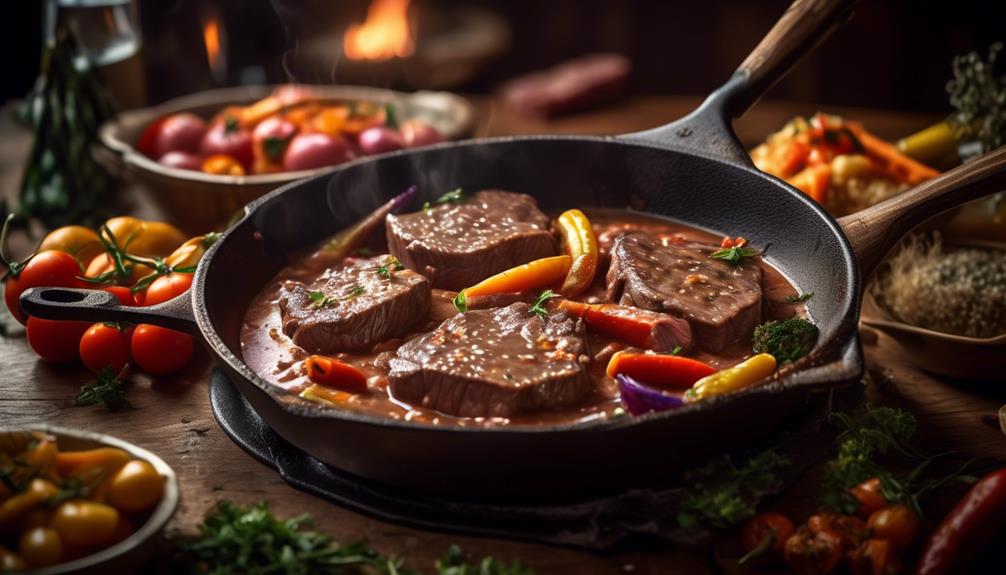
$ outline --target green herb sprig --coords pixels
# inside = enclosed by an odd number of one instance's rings
[[[424,202],[422,207],[423,211],[430,210],[432,206],[448,204],[449,203],[459,203],[463,202],[465,198],[462,188],[457,188],[442,195],[432,202]]]
[[[746,260],[750,258],[756,257],[764,254],[764,251],[760,251],[747,246],[734,246],[727,248],[722,248],[710,254],[710,257],[716,259],[723,261],[731,265],[738,266]]]
[[[341,301],[346,301],[354,298],[366,293],[366,288],[358,284],[354,284],[347,289],[345,294],[341,297],[327,295],[323,292],[319,290],[309,291],[310,307],[317,308],[323,308],[331,306]]]
[[[797,295],[795,294],[789,295],[784,298],[785,303],[796,305],[797,304],[803,303],[808,301],[814,296],[814,292],[807,292]]]
[[[543,320],[547,319],[549,311],[545,304],[549,300],[559,296],[551,290],[545,290],[540,294],[531,307],[529,311],[532,313],[536,314]]]
[[[400,271],[405,269],[405,266],[395,256],[391,255],[384,262],[377,270],[378,275],[390,280],[394,271]]]
[[[292,575],[323,574],[329,575],[342,574],[420,575],[421,572],[406,568],[401,558],[384,556],[365,543],[339,544],[324,534],[311,530],[312,518],[306,514],[283,520],[275,518],[264,501],[247,508],[228,501],[220,501],[207,515],[199,527],[199,536],[182,547],[191,560],[191,572],[218,575],[255,575],[278,574]],[[435,564],[435,575],[534,575],[533,571],[525,567],[517,559],[508,565],[489,556],[471,565],[459,547],[453,544]]]
[[[686,479],[686,483],[691,485],[681,500],[676,522],[683,528],[691,529],[703,526],[718,529],[727,529],[757,514],[756,506],[761,496],[779,488],[781,481],[777,474],[779,470],[791,464],[790,460],[774,451],[767,450],[736,466],[729,456],[717,460],[692,471]]]
[[[949,119],[958,141],[976,140],[981,143],[982,151],[987,152],[1006,144],[1006,71],[997,69],[999,55],[1005,46],[999,41],[989,48],[987,59],[983,59],[976,51],[956,58],[952,62],[953,77],[946,86],[951,106],[956,110]]]
[[[99,373],[95,382],[82,386],[74,401],[74,406],[86,406],[103,403],[109,411],[121,411],[132,407],[125,395],[124,373],[117,374],[109,366]]]

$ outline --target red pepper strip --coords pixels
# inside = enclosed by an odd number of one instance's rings
[[[646,384],[656,387],[674,389],[687,389],[700,379],[716,372],[716,369],[701,361],[681,356],[635,353],[622,351],[614,354],[608,364],[606,372],[608,376],[613,377],[618,374],[623,374]]]
[[[355,367],[330,357],[318,355],[311,355],[304,363],[305,371],[312,382],[332,388],[354,393],[367,392],[367,377]]]
[[[686,321],[663,313],[615,304],[587,304],[570,300],[564,300],[559,303],[559,308],[583,319],[592,330],[600,334],[617,339],[635,347],[660,351],[671,351],[679,345],[684,351],[691,347],[691,330]]]
[[[1000,533],[1006,524],[1006,468],[990,473],[976,483],[958,503],[929,538],[916,568],[915,575],[938,575],[966,572],[982,548]]]

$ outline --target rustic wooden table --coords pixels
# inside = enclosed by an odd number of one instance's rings
[[[291,488],[270,469],[249,457],[218,428],[210,411],[207,388],[211,366],[206,354],[200,352],[183,374],[156,379],[135,375],[128,393],[135,410],[112,414],[99,407],[73,407],[71,401],[79,386],[92,378],[81,366],[53,366],[36,360],[21,332],[0,340],[0,424],[23,425],[46,422],[107,432],[159,453],[177,471],[182,488],[182,504],[170,527],[170,532],[192,533],[205,512],[218,500],[228,499],[247,504],[266,499],[281,517],[308,511],[315,516],[318,527],[341,541],[368,540],[378,551],[407,557],[411,566],[426,568],[453,542],[475,556],[491,555],[505,559],[520,558],[539,573],[707,573],[732,571],[728,561],[717,561],[664,546],[648,545],[605,555],[505,540],[477,538],[407,528],[363,516]],[[912,367],[894,342],[882,334],[868,333],[864,339],[868,363],[891,376],[891,385],[867,391],[874,401],[906,407],[920,416],[920,436],[929,451],[958,450],[962,456],[1006,462],[1006,437],[991,423],[999,406],[1006,402],[1004,388],[965,389],[929,376]],[[694,98],[638,97],[598,111],[546,121],[536,121],[513,117],[489,98],[475,98],[478,113],[478,136],[552,132],[561,133],[619,134],[644,129],[683,115],[697,103]],[[4,196],[14,198],[30,137],[5,114],[0,121],[0,188]],[[753,144],[796,114],[810,114],[817,109],[812,104],[761,102],[735,126],[743,142]],[[858,119],[881,136],[895,138],[930,124],[932,117],[864,110],[828,109]],[[817,474],[811,472],[790,489],[777,505],[804,516],[812,510]],[[136,194],[134,214],[156,218],[157,210]],[[29,247],[25,238],[15,238],[14,253],[21,253]]]

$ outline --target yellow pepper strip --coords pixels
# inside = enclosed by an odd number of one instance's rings
[[[556,221],[556,226],[562,238],[564,251],[572,257],[571,267],[559,292],[566,297],[573,297],[582,293],[588,289],[593,281],[596,273],[599,257],[598,243],[591,224],[587,217],[578,209],[571,209],[561,214]]]
[[[685,401],[695,401],[718,395],[730,393],[752,386],[772,374],[776,368],[776,360],[774,356],[762,352],[730,368],[722,370],[698,380],[684,396]]]
[[[40,478],[34,478],[25,490],[9,498],[0,505],[0,533],[9,534],[16,532],[20,525],[20,520],[30,512],[47,500],[55,498],[59,494],[59,489],[53,482]]]
[[[562,255],[539,259],[501,272],[484,280],[473,286],[460,291],[454,301],[456,309],[462,312],[467,311],[467,298],[472,297],[506,293],[525,292],[555,285],[566,277],[572,264],[572,258],[568,255]]]
[[[345,404],[354,394],[344,391],[329,388],[319,384],[312,384],[302,391],[299,395],[301,398],[322,403],[328,403],[336,405]]]

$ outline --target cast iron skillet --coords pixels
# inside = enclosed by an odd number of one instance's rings
[[[123,308],[109,292],[44,288],[26,291],[20,302],[25,313],[43,318],[145,322],[189,331],[203,338],[217,362],[265,421],[292,444],[321,461],[370,480],[431,493],[487,499],[560,499],[589,491],[607,491],[659,481],[693,461],[770,436],[793,415],[834,387],[858,380],[864,367],[856,333],[862,280],[902,235],[926,218],[968,200],[1006,188],[1006,151],[1001,150],[935,179],[906,194],[838,222],[796,189],[753,168],[730,128],[730,119],[743,113],[784,71],[848,16],[849,2],[838,0],[797,0],[727,83],[690,116],[654,130],[618,137],[529,137],[477,140],[385,155],[345,165],[328,174],[288,185],[246,206],[246,215],[201,259],[190,295],[148,308]],[[503,188],[528,193],[553,212],[575,206],[636,207],[717,232],[748,237],[757,246],[772,245],[766,259],[786,273],[802,290],[816,292],[808,307],[823,333],[817,351],[761,387],[669,412],[557,427],[505,427],[489,429],[429,426],[308,405],[257,376],[242,362],[239,339],[241,320],[252,299],[288,261],[286,254],[312,245],[357,220],[414,183],[429,200],[449,189]]]

